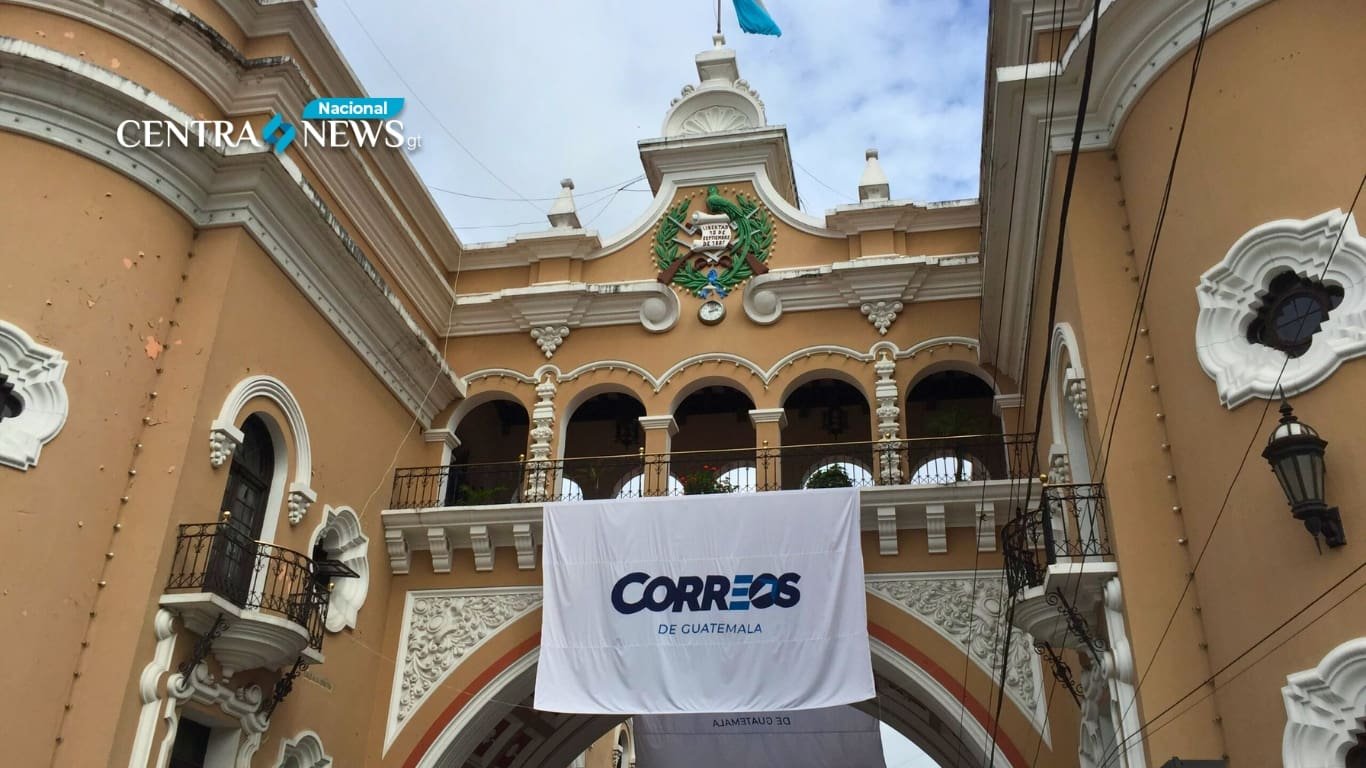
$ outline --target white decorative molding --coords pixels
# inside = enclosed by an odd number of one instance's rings
[[[1038,220],[1031,215],[1053,186],[1051,158],[1069,153],[1090,32],[1090,6],[1084,4],[1063,15],[1081,23],[1060,62],[1023,63],[1021,35],[1031,35],[1028,25],[1016,24],[1016,37],[994,36],[990,60],[1009,64],[990,71],[985,116],[989,125],[1021,125],[1021,131],[996,131],[987,136],[986,154],[995,162],[983,180],[983,252],[990,255],[985,264],[983,294],[1003,299],[982,305],[983,359],[998,360],[1001,373],[1018,381],[1025,365],[1023,339],[1027,337],[1026,315],[1037,265]],[[1172,64],[1188,54],[1199,38],[1206,4],[1203,0],[1114,0],[1101,4],[1101,26],[1108,35],[1096,51],[1088,113],[1083,120],[1082,151],[1113,148],[1132,109]],[[1238,17],[1264,4],[1268,0],[1214,0],[1209,35]],[[1044,173],[1026,173],[1023,169],[1044,169]],[[1015,51],[1008,59],[1002,47]]]
[[[444,528],[438,527],[432,527],[427,529],[427,541],[434,573],[450,573],[452,565],[452,548]]]
[[[209,441],[210,449],[210,464],[215,469],[229,463],[236,450],[241,446],[244,436],[241,430],[229,424],[221,424],[211,428]]]
[[[0,424],[0,464],[23,471],[37,465],[42,447],[54,438],[64,425],[68,415],[69,405],[63,380],[67,365],[60,352],[36,342],[18,326],[0,319],[0,374],[7,376],[14,393],[22,405],[22,411],[16,416],[7,417]]]
[[[548,373],[535,389],[538,399],[533,407],[531,415],[530,443],[527,464],[527,474],[525,500],[532,502],[545,501],[549,496],[552,471],[551,462],[551,442],[553,438],[554,412],[554,399],[557,389],[553,376]]]
[[[926,506],[925,511],[928,552],[932,554],[947,552],[946,510],[944,504],[931,504]]]
[[[680,306],[677,297],[669,287],[652,279],[615,283],[551,283],[504,289],[488,293],[464,294],[458,298],[447,329],[449,336],[481,336],[504,333],[529,333],[549,358],[572,328],[630,325],[638,324],[655,333],[670,329],[678,321]]]
[[[735,51],[724,46],[724,36],[718,35],[713,38],[713,48],[699,53],[695,58],[699,81],[698,85],[684,85],[679,97],[672,101],[662,128],[662,136],[671,138],[732,131],[766,126],[763,104],[756,92],[740,77]]]
[[[158,715],[163,697],[160,687],[163,677],[170,669],[176,641],[174,629],[174,614],[161,607],[153,618],[154,636],[156,640],[152,660],[145,665],[140,675],[138,688],[141,705],[136,732],[129,760],[129,768],[146,768],[152,751],[153,741],[159,720]]]
[[[903,473],[897,448],[899,433],[900,399],[896,382],[894,378],[896,359],[885,349],[881,349],[873,368],[877,377],[874,387],[878,434],[881,447],[879,451],[879,478],[882,485],[897,485],[903,481]]]
[[[384,538],[391,572],[396,575],[403,575],[410,573],[411,561],[410,550],[402,530],[386,529]]]
[[[734,107],[723,105],[715,105],[694,112],[684,119],[678,129],[678,135],[683,136],[723,132],[754,127],[749,117]]]
[[[879,545],[879,554],[883,556],[896,556],[899,552],[897,521],[897,508],[893,506],[876,508],[876,516]]]
[[[1055,444],[1050,447],[1048,459],[1048,466],[1047,477],[1049,485],[1070,484],[1073,480],[1069,455],[1065,446],[1059,444]]]
[[[256,398],[263,398],[275,404],[285,416],[293,441],[289,453],[295,465],[295,477],[288,490],[288,517],[291,524],[296,525],[301,522],[309,507],[318,496],[311,488],[311,446],[307,426],[297,398],[281,380],[267,375],[252,375],[238,382],[226,397],[218,415],[211,425],[210,447],[210,462],[213,467],[221,466],[232,451],[226,449],[226,443],[231,442],[234,450],[241,443],[242,433],[236,424],[250,414],[247,410],[250,401]],[[274,532],[268,518],[264,536],[271,537]]]
[[[1214,380],[1221,402],[1230,409],[1254,397],[1272,398],[1281,390],[1290,397],[1317,386],[1346,361],[1366,354],[1366,240],[1359,233],[1353,216],[1336,209],[1306,220],[1282,219],[1256,226],[1237,240],[1221,262],[1203,274],[1196,292],[1200,308],[1196,326],[1197,356],[1204,371]],[[1247,340],[1247,331],[1273,278],[1286,271],[1344,289],[1343,301],[1330,313],[1303,356],[1288,359],[1284,352]]]
[[[542,351],[547,359],[552,358],[554,353],[570,333],[569,325],[548,325],[540,327],[535,327],[530,330],[530,335],[533,340]]]
[[[892,255],[872,256],[820,266],[777,269],[751,279],[744,293],[743,302],[746,314],[754,322],[765,325],[777,322],[784,312],[858,308],[883,335],[906,304],[917,302],[981,297],[980,265],[977,254],[930,256]]]
[[[1138,768],[1146,765],[1144,741],[1141,737],[1143,724],[1136,699],[1137,672],[1124,613],[1124,603],[1120,579],[1116,577],[1107,582],[1103,591],[1103,614],[1107,647],[1105,654],[1109,685],[1110,717],[1118,742],[1124,744],[1123,753],[1118,756],[1117,768]]]
[[[386,728],[385,751],[411,716],[433,694],[459,665],[500,630],[540,606],[543,597],[539,587],[516,588],[429,590],[409,592],[406,597]]]
[[[6,97],[0,105],[0,119],[9,131],[52,144],[106,166],[155,193],[199,228],[238,226],[244,229],[408,409],[426,423],[464,391],[464,385],[450,370],[441,355],[290,156],[244,146],[173,147],[155,151],[120,146],[116,126],[125,119],[168,120],[182,125],[196,119],[158,94],[91,62],[23,41],[0,39],[0,67],[16,74],[0,85]],[[443,318],[449,305],[424,290],[422,285],[444,286],[431,263],[419,258],[408,264],[390,263],[417,301],[439,306]],[[138,24],[147,25],[146,10],[167,11],[171,4],[120,3],[101,5],[95,25],[112,18],[101,9],[114,4],[136,17],[120,21],[118,33],[128,35]],[[172,13],[176,21],[189,20],[189,24],[156,22],[140,33],[166,38],[152,26],[203,37],[191,15]],[[193,67],[193,55],[166,52],[174,46],[163,41],[150,49],[182,67]],[[275,89],[242,115],[280,109]],[[62,12],[91,17],[91,6],[58,0]],[[373,217],[381,207],[369,203],[347,210],[362,218]],[[364,184],[334,183],[327,187],[346,197]],[[385,158],[378,162],[400,175],[406,160]],[[386,174],[399,188],[411,188],[415,182]],[[418,182],[411,202],[423,209],[419,196],[428,195]],[[279,83],[253,70],[252,83]],[[328,164],[334,153],[319,152],[318,162]],[[436,240],[454,239],[447,226],[445,236],[429,231]],[[222,61],[222,51],[211,50],[211,61]],[[358,171],[365,167],[358,157],[350,160]],[[445,227],[437,215],[432,226]]]
[[[313,731],[305,730],[281,743],[280,751],[275,764],[275,768],[328,768],[333,765],[333,758],[325,753],[320,736]]]
[[[860,307],[860,312],[867,317],[870,322],[878,331],[880,335],[885,335],[897,316],[905,308],[901,301],[878,301],[869,303],[863,303]]]
[[[167,680],[168,697],[165,715],[167,729],[161,747],[161,755],[166,756],[173,744],[183,704],[189,700],[203,706],[216,707],[224,714],[237,721],[240,729],[235,753],[234,768],[250,768],[252,760],[269,725],[269,713],[264,709],[267,701],[260,686],[252,685],[234,688],[216,679],[204,663],[195,666],[188,677],[176,671]],[[165,758],[158,760],[157,765],[166,765]]]
[[[477,572],[492,572],[495,550],[487,525],[471,525],[469,529],[469,537],[474,559],[474,567]],[[449,572],[449,554],[446,558],[447,565],[445,572]],[[439,531],[444,529],[434,528],[431,531]]]
[[[1089,417],[1088,389],[1086,379],[1078,367],[1069,366],[1065,369],[1063,379],[1063,395],[1076,414],[1083,422]]]
[[[1330,651],[1316,667],[1289,675],[1282,692],[1287,718],[1283,737],[1282,758],[1285,768],[1338,768],[1344,765],[1347,753],[1358,744],[1358,735],[1362,730],[1362,720],[1366,718],[1366,637],[1357,637],[1343,643]]]
[[[370,578],[368,554],[369,539],[363,532],[359,518],[351,507],[343,506],[335,508],[324,504],[322,521],[310,537],[310,542],[321,544],[329,559],[340,562],[357,572],[360,576],[337,579],[331,589],[325,626],[328,631],[339,632],[348,627],[355,629],[359,610],[367,598]]]
[[[518,569],[523,570],[534,570],[536,565],[536,548],[530,523],[514,523],[512,527],[513,539],[517,555]]]
[[[1005,586],[1003,573],[997,571],[966,572],[924,572],[900,574],[869,574],[866,579],[866,591],[885,600],[924,623],[964,653],[994,680],[998,677],[1001,667],[1001,647],[1005,624]],[[1041,667],[1032,648],[1032,639],[1023,631],[1013,631],[1009,650],[1005,693],[1031,720],[1036,729],[1042,729],[1046,716]]]
[[[843,345],[823,344],[804,347],[785,354],[767,369],[744,356],[723,352],[710,352],[693,355],[676,362],[661,373],[656,374],[634,363],[623,360],[599,360],[564,371],[552,364],[547,364],[530,373],[504,368],[481,369],[468,374],[465,378],[469,383],[488,378],[509,378],[524,384],[534,384],[548,374],[555,376],[557,382],[566,383],[597,372],[622,370],[637,376],[655,393],[659,393],[673,378],[694,367],[711,363],[719,363],[740,369],[757,378],[765,388],[771,386],[786,370],[802,360],[813,357],[842,357],[852,361],[868,363],[874,362],[884,352],[894,360],[915,359],[919,354],[945,348],[961,347],[974,351],[978,349],[977,339],[964,336],[941,336],[920,341],[904,349],[887,340],[877,341],[864,352]],[[1002,401],[1012,397],[1017,403],[1019,395],[997,397]]]
[[[748,413],[751,423],[756,426],[765,423],[772,423],[777,425],[780,430],[786,428],[788,421],[786,409],[782,408],[765,408],[763,409],[750,409]],[[677,428],[675,423],[674,430],[676,432]]]
[[[994,502],[978,502],[975,506],[976,519],[977,549],[980,552],[996,551],[996,532],[997,520]]]

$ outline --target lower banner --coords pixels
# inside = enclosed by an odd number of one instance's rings
[[[545,505],[543,554],[545,595],[534,707],[553,712],[626,715],[814,709],[874,698],[866,612],[857,489],[833,489],[556,503]]]
[[[637,764],[643,768],[682,768],[736,766],[780,766],[784,768],[885,768],[878,720],[850,706],[780,712],[641,716],[633,719]]]

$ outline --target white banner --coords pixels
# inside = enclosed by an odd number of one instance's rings
[[[858,492],[853,488],[746,494],[727,494],[546,504],[543,553],[545,598],[535,697],[536,709],[566,713],[655,714],[811,709],[865,700],[874,697],[859,534]]]
[[[849,706],[782,712],[688,715],[650,715],[633,718],[637,764],[643,768],[684,768],[734,766],[780,766],[784,768],[886,768],[877,719]]]

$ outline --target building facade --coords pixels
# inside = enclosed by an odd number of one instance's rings
[[[324,146],[276,133],[314,98],[362,93],[309,2],[17,0],[0,6],[0,138],[7,231],[0,243],[0,540],[6,725],[12,764],[76,766],[634,766],[630,721],[542,712],[530,707],[539,639],[541,510],[548,501],[670,495],[859,486],[875,700],[860,704],[944,765],[1161,766],[1173,758],[1238,766],[1366,765],[1366,639],[1358,548],[1360,440],[1366,246],[1352,215],[1366,166],[1366,111],[1352,88],[1366,68],[1366,14],[1355,0],[991,1],[980,199],[923,203],[897,199],[873,149],[864,157],[857,202],[813,217],[799,208],[789,143],[720,36],[696,57],[697,75],[666,108],[659,134],[637,145],[653,198],[632,226],[609,235],[582,226],[566,179],[541,231],[481,245],[457,239],[400,149]],[[1312,498],[1288,507],[1296,488],[1267,471],[1269,456],[1299,449]],[[229,127],[206,141],[152,141],[195,123]],[[1313,451],[1333,469],[1315,486]]]

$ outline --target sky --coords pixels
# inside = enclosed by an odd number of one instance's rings
[[[563,177],[574,178],[581,222],[607,239],[633,222],[650,204],[636,142],[659,136],[669,104],[684,85],[697,83],[694,55],[711,47],[715,5],[709,0],[514,0],[507,2],[456,0],[318,0],[318,12],[369,96],[404,96],[404,134],[422,136],[423,146],[408,156],[464,243],[496,241],[548,227],[545,215]],[[988,0],[767,0],[766,6],[785,34],[778,38],[741,34],[730,0],[724,0],[722,22],[728,46],[737,51],[740,74],[761,94],[770,125],[787,125],[802,208],[815,215],[855,201],[866,148],[877,147],[894,198],[928,202],[977,196]],[[929,768],[936,764],[887,726],[882,727],[888,768]]]
[[[318,0],[318,13],[370,96],[404,96],[405,135],[422,135],[423,146],[409,156],[463,243],[495,241],[548,227],[544,214],[564,177],[574,178],[581,222],[608,239],[642,214],[651,198],[643,176],[636,141],[659,136],[670,101],[685,84],[697,83],[694,54],[711,47],[716,8],[710,0],[516,0],[508,2],[453,0]],[[802,208],[818,216],[836,206],[855,202],[866,148],[877,147],[895,198],[925,202],[977,196],[986,31],[986,0],[766,0],[784,35],[777,38],[740,33],[730,0],[723,0],[723,25],[729,46],[737,51],[740,73],[763,98],[769,123],[787,125]]]

